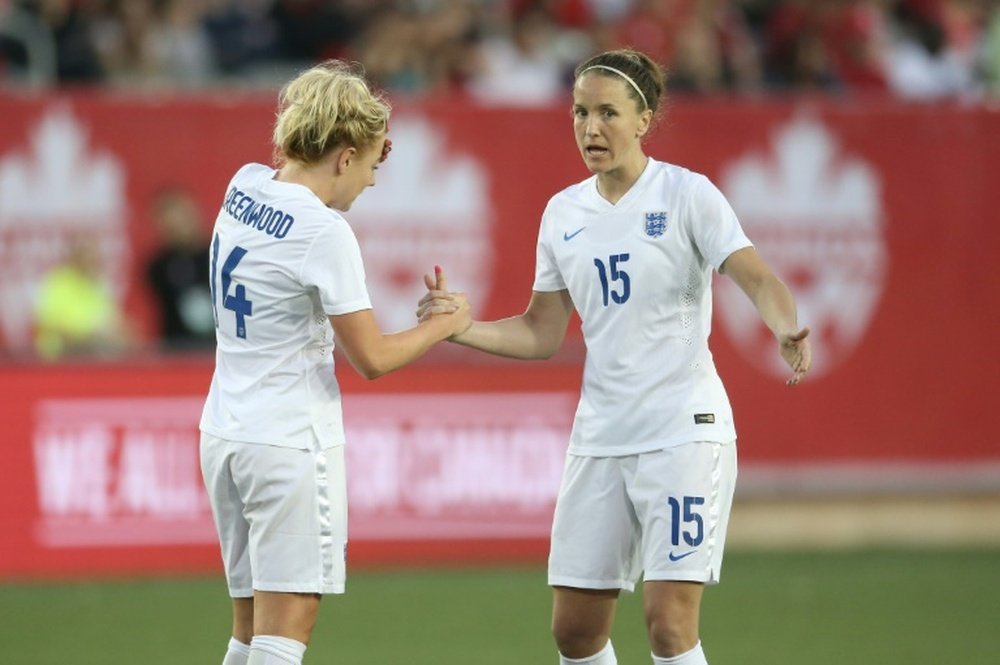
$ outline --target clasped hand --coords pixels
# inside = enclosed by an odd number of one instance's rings
[[[419,322],[423,322],[437,316],[449,315],[457,317],[455,331],[453,336],[465,331],[471,324],[471,307],[465,294],[461,292],[448,292],[447,280],[440,266],[435,266],[434,274],[425,274],[424,279],[428,292],[419,300],[416,315]]]

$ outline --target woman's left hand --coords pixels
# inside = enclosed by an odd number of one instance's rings
[[[809,370],[811,363],[811,349],[808,337],[811,330],[807,327],[803,327],[800,331],[781,335],[779,339],[780,351],[782,357],[793,371],[793,376],[786,381],[787,385],[797,385]]]

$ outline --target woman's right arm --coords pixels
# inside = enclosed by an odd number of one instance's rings
[[[533,291],[528,306],[523,314],[495,321],[474,321],[470,327],[462,333],[449,339],[454,342],[493,354],[518,359],[545,359],[550,357],[561,347],[573,309],[573,304],[567,290],[550,292]]]
[[[469,306],[460,293],[460,299],[454,311],[429,317],[414,327],[399,332],[387,334],[381,332],[371,309],[329,317],[338,344],[354,368],[366,379],[373,379],[398,369],[422,356],[435,344],[467,328],[471,318]]]

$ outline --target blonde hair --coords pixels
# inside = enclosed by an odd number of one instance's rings
[[[373,93],[365,79],[361,67],[336,60],[329,60],[303,72],[283,87],[279,97],[279,104],[273,134],[276,161],[296,160],[309,164],[319,161],[332,149],[343,146],[365,147],[387,131],[391,107],[381,95]]]

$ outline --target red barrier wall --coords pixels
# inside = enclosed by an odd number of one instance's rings
[[[993,410],[1000,284],[987,253],[1000,239],[996,174],[1000,172],[1000,112],[983,108],[814,101],[673,103],[648,152],[707,174],[725,191],[757,247],[794,289],[815,339],[816,371],[794,391],[784,387],[771,342],[724,279],[718,279],[713,351],[734,405],[743,464],[903,461],[976,463],[1000,458],[988,414]],[[3,482],[0,486],[0,575],[198,568],[218,565],[197,472],[196,414],[210,375],[210,358],[194,358],[51,366],[0,365]],[[579,340],[575,330],[560,361],[511,365],[453,351],[371,384],[341,368],[353,445],[353,555],[361,560],[540,555],[579,379]],[[230,174],[246,160],[268,161],[272,100],[260,98],[45,97],[0,97],[0,346],[15,354],[30,342],[30,295],[39,273],[57,260],[69,234],[84,227],[104,240],[109,274],[121,285],[124,307],[148,335],[156,322],[142,278],[143,264],[157,243],[146,212],[152,194],[167,183],[191,189],[211,222]],[[480,109],[444,103],[398,107],[393,123],[394,150],[375,187],[349,214],[362,242],[374,301],[388,328],[410,317],[421,272],[437,262],[448,267],[453,285],[471,292],[479,318],[504,316],[522,309],[531,286],[537,221],[549,195],[586,175],[575,152],[567,110]],[[446,420],[442,430],[430,430],[406,405],[419,400]],[[509,483],[467,482],[496,472]],[[423,484],[396,482],[415,472]]]

